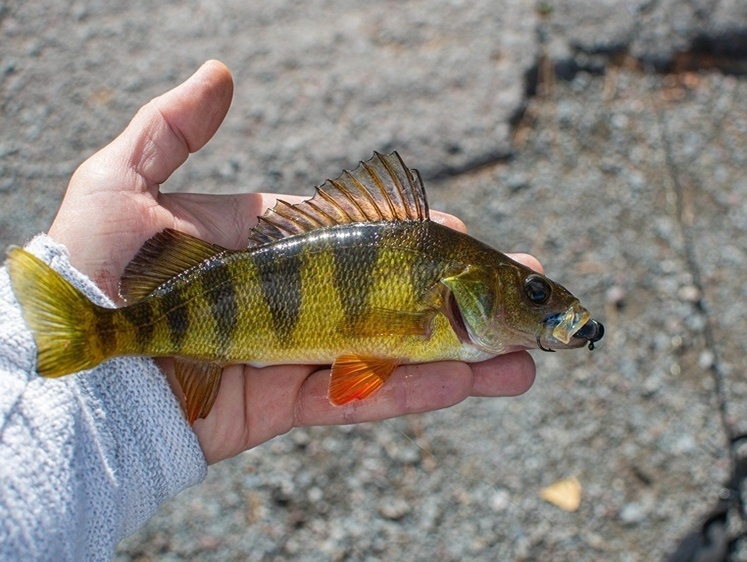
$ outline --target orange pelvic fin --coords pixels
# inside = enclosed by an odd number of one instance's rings
[[[188,423],[192,425],[198,418],[205,418],[211,410],[218,393],[223,368],[223,364],[190,361],[182,359],[175,359],[175,372],[177,380],[182,388],[184,401],[183,406]]]
[[[337,406],[345,404],[354,400],[360,400],[369,396],[381,388],[400,362],[396,360],[365,357],[354,355],[344,355],[337,358],[332,367],[329,391],[329,399],[332,404]]]

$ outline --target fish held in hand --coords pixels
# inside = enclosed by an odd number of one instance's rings
[[[407,168],[397,153],[375,156],[317,188],[314,197],[295,205],[280,201],[260,218],[244,250],[229,250],[173,230],[165,230],[147,241],[125,270],[119,288],[127,305],[113,309],[97,306],[42,261],[17,246],[9,250],[6,265],[25,320],[34,335],[38,351],[37,370],[44,377],[57,377],[89,369],[114,356],[173,356],[189,422],[208,415],[216,396],[223,366],[239,362],[257,366],[293,363],[331,365],[329,399],[337,405],[368,397],[380,388],[398,365],[444,360],[475,362],[520,349],[540,348],[546,351],[595,345],[605,330],[567,289],[472,237],[430,221],[425,192],[418,172]]]

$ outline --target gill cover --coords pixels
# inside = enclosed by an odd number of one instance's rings
[[[500,339],[493,334],[495,323],[497,296],[500,292],[500,280],[498,276],[488,274],[486,270],[473,266],[468,266],[465,270],[454,276],[444,278],[440,281],[450,292],[456,306],[448,306],[447,316],[450,320],[458,335],[465,330],[470,342],[486,352],[501,353],[506,347],[500,343]],[[447,296],[446,303],[450,302]]]

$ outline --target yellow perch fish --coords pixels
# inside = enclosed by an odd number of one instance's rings
[[[189,423],[208,414],[216,396],[223,366],[237,362],[258,366],[293,363],[332,365],[329,398],[336,405],[367,397],[381,387],[398,364],[442,360],[479,361],[514,350],[538,347],[546,351],[594,345],[603,335],[603,326],[563,287],[471,237],[429,220],[427,198],[418,172],[407,168],[397,153],[376,155],[370,160],[317,188],[315,197],[294,206],[282,201],[263,215],[251,234],[247,250],[228,250],[173,230],[165,230],[147,241],[123,273],[119,291],[128,304],[116,310],[97,306],[43,262],[19,247],[10,248],[6,264],[26,322],[33,333],[38,350],[37,371],[44,377],[57,377],[89,369],[110,358],[129,355],[175,356],[177,377],[185,394],[186,412]]]

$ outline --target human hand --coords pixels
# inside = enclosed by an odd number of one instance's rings
[[[84,162],[73,175],[59,211],[49,232],[51,237],[69,248],[72,263],[117,302],[117,283],[127,263],[148,238],[166,228],[172,228],[233,250],[243,248],[256,218],[277,199],[269,194],[212,195],[159,192],[160,185],[193,153],[206,144],[219,127],[230,106],[233,89],[231,74],[221,62],[209,61],[182,85],[144,105],[119,137]],[[209,417],[195,421],[194,428],[208,463],[228,458],[299,426],[345,424],[382,419],[447,407],[471,396],[514,396],[527,391],[534,381],[535,366],[527,352],[516,352],[475,364],[448,362],[399,366],[383,388],[370,398],[335,407],[328,400],[329,369],[308,365],[277,365],[260,369],[236,364],[224,368],[220,390]],[[434,220],[464,232],[464,225],[453,216],[433,212]],[[174,389],[181,394],[174,377],[173,360],[158,360]],[[512,257],[539,271],[541,265],[530,256],[520,254]],[[283,197],[290,202],[298,202],[300,197]]]

